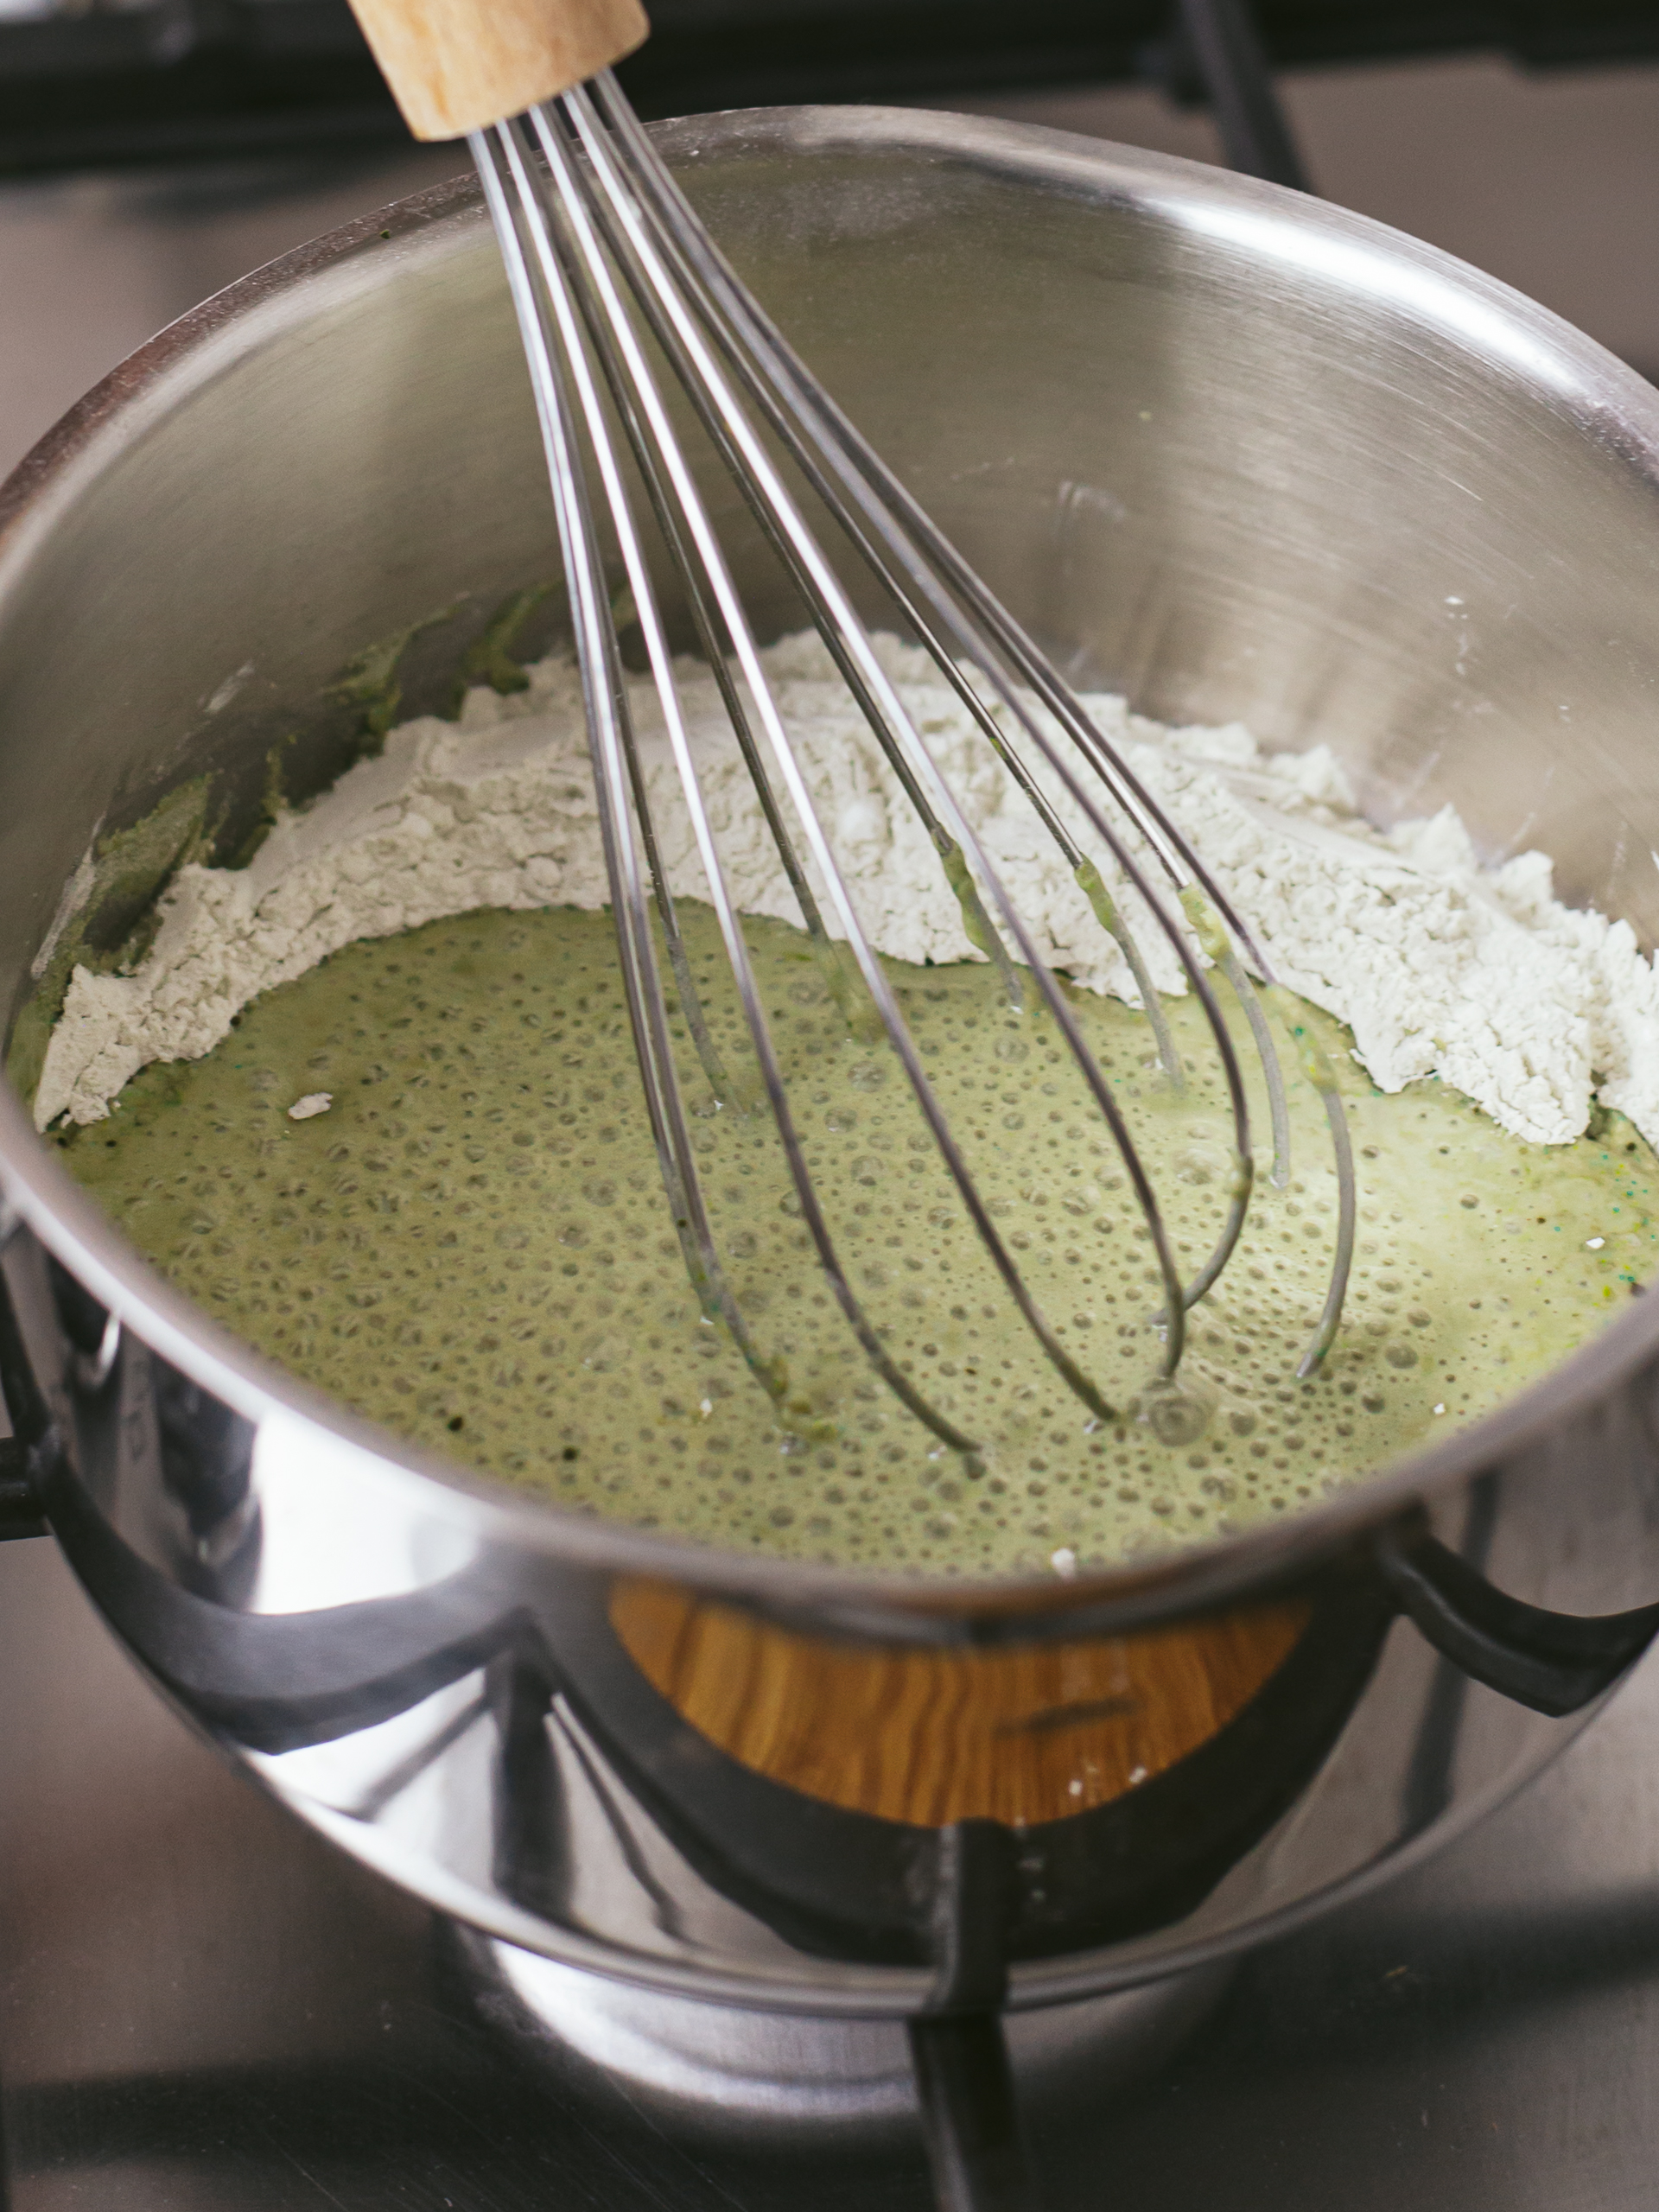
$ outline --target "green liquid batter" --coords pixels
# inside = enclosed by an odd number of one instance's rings
[[[976,1575],[1045,1563],[1063,1547],[1086,1565],[1241,1528],[1310,1502],[1503,1402],[1618,1311],[1655,1263],[1655,1158],[1622,1119],[1564,1148],[1529,1147],[1433,1081],[1390,1096],[1372,1090],[1338,1024],[1309,1009],[1309,1024],[1341,1072],[1360,1180],[1358,1254],[1344,1327],[1320,1374],[1296,1381],[1331,1267],[1337,1189],[1321,1103],[1287,1049],[1294,1172],[1282,1193],[1269,1186],[1264,1148],[1244,1237],[1218,1287],[1194,1313],[1179,1389],[1158,1389],[1160,1276],[1122,1164],[1050,1016],[1014,1014],[995,967],[887,968],[952,1128],[1033,1296],[1116,1412],[1100,1422],[1057,1376],[999,1282],[888,1047],[852,1033],[806,938],[770,921],[745,925],[805,1152],[849,1281],[911,1382],[981,1450],[971,1459],[943,1446],[874,1376],[819,1271],[770,1116],[716,1108],[677,1009],[673,1025],[697,1158],[730,1284],[776,1395],[700,1310],[675,1236],[644,1108],[607,914],[479,912],[348,949],[248,1007],[232,1034],[200,1062],[153,1065],[130,1082],[110,1120],[60,1136],[67,1164],[169,1278],[267,1356],[401,1433],[574,1508],[716,1543],[868,1567]],[[1219,1233],[1234,1169],[1217,1058],[1194,1001],[1167,1003],[1188,1082],[1172,1092],[1141,1014],[1077,991],[1076,1014],[1130,1122],[1187,1277]],[[721,1056],[758,1096],[752,1056],[712,915],[682,906],[693,970]],[[302,1094],[330,1091],[332,1110],[297,1122],[285,1110]],[[1264,1146],[1268,1119],[1258,1074],[1250,1089],[1253,1133]]]

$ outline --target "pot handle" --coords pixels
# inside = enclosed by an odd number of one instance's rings
[[[1659,1604],[1607,1616],[1580,1617],[1554,1612],[1508,1596],[1430,1533],[1425,1517],[1417,1513],[1385,1529],[1373,1541],[1374,1560],[1394,1600],[1436,1650],[1470,1676],[1530,1709],[1555,1718],[1575,1713],[1607,1690],[1659,1635]]]

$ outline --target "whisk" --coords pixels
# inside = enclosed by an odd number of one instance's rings
[[[1096,1421],[1119,1414],[1034,1299],[947,1121],[815,804],[676,414],[689,410],[795,589],[938,857],[970,944],[997,966],[1011,1008],[1047,1012],[1121,1157],[1161,1281],[1161,1382],[1175,1383],[1192,1309],[1217,1281],[1239,1242],[1250,1198],[1254,1155],[1243,1072],[1211,978],[1222,976],[1244,1013],[1271,1106],[1275,1184],[1288,1179],[1288,1109],[1268,1009],[1283,1015],[1325,1111],[1339,1187],[1335,1251],[1322,1312],[1297,1372],[1315,1371],[1338,1332],[1355,1236],[1355,1186],[1346,1122],[1332,1068],[1277,988],[1260,946],[1198,855],[1028,636],[846,419],[741,283],[660,158],[609,67],[646,29],[632,0],[564,0],[544,18],[525,0],[477,21],[438,11],[413,30],[392,0],[361,0],[366,29],[418,134],[467,137],[505,266],[539,416],[569,591],[621,970],[643,1089],[671,1209],[704,1314],[723,1324],[757,1379],[781,1402],[784,1375],[756,1344],[729,1283],[691,1139],[652,918],[657,917],[676,1000],[716,1102],[744,1110],[744,1079],[724,1064],[695,982],[653,825],[619,645],[619,603],[637,626],[769,1111],[819,1268],[863,1354],[911,1414],[972,1467],[978,1441],[912,1380],[859,1300],[816,1188],[698,777],[651,550],[668,556],[805,931],[851,1023],[878,1022],[997,1276],[1054,1370]],[[1122,1112],[1054,972],[911,715],[780,454],[847,550],[868,570],[1027,803],[1133,977],[1170,1085],[1185,1075],[1140,943],[1099,865],[1105,855],[1174,954],[1214,1039],[1231,1119],[1232,1175],[1225,1219],[1209,1257],[1184,1281],[1154,1191]],[[1087,852],[1053,801],[1058,785],[1097,843]],[[852,1005],[834,939],[849,953],[869,1005]],[[620,594],[607,569],[602,516],[627,588]]]
[[[1034,1299],[944,1114],[821,817],[677,416],[689,412],[800,600],[938,859],[970,944],[996,967],[1011,1008],[1049,1017],[1122,1162],[1161,1280],[1161,1378],[1174,1384],[1193,1307],[1218,1281],[1243,1233],[1255,1172],[1244,1077],[1211,978],[1218,973],[1243,1007],[1270,1102],[1275,1183],[1287,1181],[1289,1113],[1268,1011],[1294,1032],[1302,1071],[1323,1098],[1339,1185],[1334,1257],[1323,1309],[1298,1371],[1317,1369],[1338,1327],[1355,1236],[1355,1176],[1334,1071],[1280,990],[1246,924],[1175,825],[1025,632],[820,388],[733,272],[666,168],[609,69],[646,31],[634,0],[502,0],[486,14],[463,0],[428,0],[418,16],[394,0],[358,0],[366,30],[417,136],[467,137],[505,265],[539,416],[569,592],[620,967],[639,1074],[670,1206],[706,1317],[722,1322],[761,1384],[781,1399],[783,1377],[756,1344],[731,1287],[697,1162],[655,932],[660,931],[675,1001],[715,1102],[741,1113],[761,1109],[723,1058],[697,987],[653,822],[619,639],[621,604],[637,629],[769,1113],[821,1273],[872,1368],[939,1445],[973,1460],[979,1441],[913,1382],[859,1300],[819,1198],[698,773],[652,556],[667,557],[804,930],[847,1021],[886,1040],[1000,1281],[1055,1371],[1096,1421],[1116,1412]],[[1154,1189],[1109,1082],[1089,1048],[1067,994],[912,715],[809,509],[815,502],[842,557],[865,567],[1033,814],[1134,979],[1169,1085],[1186,1078],[1135,928],[1109,890],[1103,858],[1172,950],[1214,1040],[1231,1122],[1232,1175],[1224,1224],[1209,1257],[1185,1281]],[[964,2084],[979,2067],[992,2103],[1007,2094],[1006,2067],[954,2049],[948,2021],[917,2030],[917,2063],[942,2201],[963,2207],[1027,2201],[1014,2168],[964,2153]],[[1081,842],[1054,798],[1058,791],[1088,832]],[[848,990],[843,944],[868,1000]]]
[[[1178,1375],[1190,1310],[1217,1281],[1243,1230],[1254,1163],[1243,1073],[1210,976],[1224,976],[1247,1017],[1271,1105],[1276,1182],[1288,1177],[1286,1091],[1262,998],[1275,992],[1268,961],[1211,874],[1034,645],[818,386],[733,273],[655,150],[607,65],[644,33],[632,1],[564,9],[553,28],[520,18],[475,28],[521,35],[503,60],[486,37],[435,54],[376,1],[366,22],[418,131],[467,135],[505,265],[538,409],[569,594],[620,963],[642,1084],[671,1208],[704,1312],[721,1319],[762,1385],[782,1396],[781,1374],[756,1345],[730,1286],[699,1175],[652,923],[654,907],[677,1001],[716,1102],[734,1106],[741,1095],[705,1019],[658,849],[629,707],[599,513],[613,536],[705,879],[802,1217],[825,1279],[868,1360],[908,1410],[952,1452],[972,1456],[976,1440],[927,1398],[893,1355],[855,1294],[815,1186],[699,780],[647,542],[653,533],[675,571],[804,929],[836,978],[832,937],[842,940],[965,1209],[1007,1294],[1064,1382],[1098,1421],[1116,1413],[1037,1304],[976,1185],[857,910],[771,686],[728,558],[671,409],[671,388],[689,408],[791,581],[935,850],[971,944],[1000,968],[1011,1007],[1046,1007],[1121,1155],[1162,1281],[1162,1379]],[[1172,1085],[1184,1074],[1135,932],[1033,768],[1040,759],[1167,941],[1202,1008],[1223,1070],[1232,1126],[1233,1175],[1226,1219],[1209,1258],[1184,1281],[1151,1182],[1121,1109],[1053,971],[903,702],[846,585],[777,458],[779,449],[957,698],[1039,819],[1132,974]],[[1339,1321],[1355,1230],[1354,1180],[1344,1111],[1331,1067],[1302,1032],[1303,1070],[1323,1096],[1340,1188],[1336,1249],[1324,1309],[1298,1371],[1306,1377],[1325,1357]],[[502,120],[527,88],[552,96]]]

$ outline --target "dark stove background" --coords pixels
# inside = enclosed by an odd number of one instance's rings
[[[73,164],[380,139],[404,140],[404,130],[344,0],[8,0],[0,10],[0,169],[17,171]],[[1195,91],[1164,0],[1032,0],[1014,10],[998,0],[656,0],[653,39],[621,72],[641,111],[655,115],[810,99],[875,100],[1067,83],[1145,80]],[[1643,0],[1512,0],[1512,4],[1437,4],[1431,0],[1257,0],[1261,29],[1271,61],[1281,69],[1488,48],[1533,67],[1604,63],[1659,54],[1659,13]]]
[[[1528,70],[1504,49],[1493,48],[1284,68],[1276,81],[1313,186],[1327,197],[1429,239],[1539,297],[1649,375],[1659,371],[1659,66],[1637,60]],[[342,220],[457,171],[466,158],[454,146],[419,147],[344,113],[334,142],[266,146],[264,123],[229,108],[214,115],[211,156],[139,163],[92,162],[5,178],[5,124],[0,129],[0,473],[9,468],[75,397],[153,331],[247,270]],[[1008,115],[1214,161],[1220,147],[1208,112],[1176,104],[1155,83],[1052,68],[1046,84],[963,86],[959,45],[941,36],[931,74],[906,93],[920,104]],[[1412,10],[1307,0],[1278,12],[1287,22],[1320,19],[1357,41],[1368,22],[1475,27],[1487,21],[1568,27],[1586,47],[1596,24],[1659,50],[1659,5],[1578,4],[1490,11],[1434,5]],[[28,92],[8,41],[130,34],[160,22],[164,4],[20,21],[19,12],[49,0],[0,0],[0,107]],[[658,18],[728,22],[740,8],[810,24],[852,21],[827,0],[658,0]],[[284,21],[345,0],[244,0],[247,11]],[[952,11],[932,0],[880,0],[899,19],[949,23]],[[1090,0],[1099,22],[1135,16],[1121,0]],[[1040,24],[1054,0],[1035,0],[1008,20]],[[66,79],[68,99],[91,98],[86,82]],[[805,75],[791,91],[823,91]]]

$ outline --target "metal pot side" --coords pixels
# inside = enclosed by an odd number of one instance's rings
[[[704,1998],[847,2014],[1043,2002],[1128,1986],[1228,1952],[1406,1864],[1517,1786],[1583,1725],[1659,1622],[1659,1307],[1647,1299],[1539,1387],[1474,1429],[1283,1526],[1097,1579],[945,1590],[721,1554],[561,1514],[420,1455],[262,1363],[158,1280],[60,1171],[10,1090],[0,1101],[2,1370],[24,1469],[92,1596],[168,1696],[316,1827],[455,1916],[556,1959]],[[1332,744],[1378,820],[1455,804],[1487,852],[1545,847],[1563,894],[1659,926],[1659,770],[1649,736],[1659,670],[1659,394],[1543,310],[1430,250],[1323,204],[1208,169],[1047,132],[938,116],[806,109],[699,119],[666,128],[667,151],[763,302],[934,514],[1074,671],[1174,720],[1243,718],[1272,745]],[[271,265],[162,334],[71,414],[0,494],[0,987],[16,1020],[69,879],[93,837],[207,772],[232,832],[257,804],[269,747],[290,731],[315,787],[346,758],[356,707],[340,677],[368,645],[445,613],[405,657],[410,711],[503,598],[557,569],[534,420],[494,253],[471,191],[457,184],[401,204]]]

